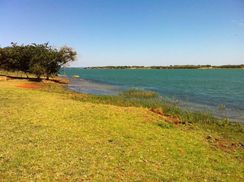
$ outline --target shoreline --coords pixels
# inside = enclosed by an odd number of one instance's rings
[[[228,117],[226,117],[215,115],[211,112],[208,112],[212,109],[208,107],[214,107],[212,106],[204,105],[196,103],[190,102],[187,103],[184,101],[167,97],[165,97],[156,92],[148,90],[141,89],[135,88],[130,88],[122,89],[113,85],[109,84],[102,83],[79,78],[70,78],[62,76],[59,76],[53,77],[48,80],[44,79],[44,78],[40,81],[36,81],[36,79],[22,77],[6,75],[4,77],[2,74],[0,78],[4,78],[5,79],[0,79],[0,81],[17,80],[21,80],[26,81],[31,83],[44,84],[59,84],[65,86],[68,92],[69,91],[77,93],[82,95],[85,94],[92,95],[90,96],[95,97],[97,96],[102,98],[111,97],[117,97],[124,93],[125,92],[136,89],[140,92],[152,92],[160,96],[159,102],[163,102],[173,106],[183,111],[184,112],[194,113],[198,113],[202,115],[210,115],[208,116],[213,117],[217,120],[225,120],[231,123],[237,123],[244,124],[244,121],[240,120],[234,120]],[[83,88],[81,89],[70,88],[70,84],[72,84],[72,80],[78,80],[78,82],[79,86]],[[116,87],[116,93],[102,91],[102,89],[113,88]],[[23,88],[29,88],[32,89],[32,85],[28,86],[28,85],[25,87],[23,84]],[[93,91],[94,86],[95,88],[99,86],[99,89],[94,89],[97,91]],[[85,88],[84,89],[84,85],[80,85],[85,83],[86,84]],[[201,108],[205,108],[203,110],[199,109],[197,109],[201,107]],[[101,88],[100,86],[103,85],[105,85]],[[33,89],[35,89],[35,86],[33,86]],[[194,107],[198,105],[199,107]]]
[[[194,102],[187,101],[183,100],[173,97],[166,96],[156,92],[158,94],[162,97],[164,102],[174,103],[176,106],[185,111],[190,112],[195,112],[206,113],[210,114],[219,119],[227,119],[233,122],[237,122],[244,123],[244,119],[242,115],[241,116],[241,111],[233,110],[229,108],[220,109],[221,106],[210,105]],[[91,94],[103,96],[109,95],[110,96],[114,96],[118,95],[123,92],[134,88],[126,87],[110,84],[105,83],[97,82],[93,80],[88,80],[80,78],[67,78],[69,81],[68,85],[67,83],[67,88],[79,93]],[[136,89],[155,92],[155,91],[142,88],[135,88]],[[225,107],[224,105],[221,107]]]
[[[67,89],[83,94],[88,94],[104,96],[117,96],[123,92],[127,90],[133,89],[134,88],[120,86],[106,83],[98,82],[93,80],[89,80],[80,78],[70,78],[66,76],[58,75],[58,76],[50,78],[50,80],[42,79],[42,83],[58,83],[66,85]],[[232,122],[244,123],[244,118],[239,115],[238,117],[238,113],[241,114],[241,111],[234,111],[228,108],[221,112],[218,108],[219,106],[208,105],[195,102],[191,102],[178,99],[174,97],[170,97],[159,94],[165,99],[163,100],[172,103],[182,110],[188,112],[198,112],[204,114],[208,114],[212,115],[218,119],[227,119]],[[9,75],[0,74],[0,80],[17,79],[33,81],[37,80],[32,77],[28,78],[16,75],[16,73],[8,73]],[[76,84],[71,83],[76,80]],[[143,90],[143,88],[138,88]],[[144,90],[147,91],[147,89]]]

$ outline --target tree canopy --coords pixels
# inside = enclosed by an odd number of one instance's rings
[[[47,43],[41,44],[34,44],[36,43],[25,45],[19,45],[16,43],[11,43],[11,45],[6,47],[0,48],[0,68],[9,71],[21,71],[25,73],[28,78],[28,73],[34,74],[39,80],[44,75],[48,80],[49,77],[57,74],[61,67],[70,62],[74,61],[77,53],[72,48],[65,46],[58,49],[51,46]]]

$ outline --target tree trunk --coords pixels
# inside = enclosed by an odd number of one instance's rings
[[[37,80],[40,81],[41,79],[41,75],[37,75]]]
[[[25,71],[25,74],[28,80],[28,78],[29,78],[27,73]]]

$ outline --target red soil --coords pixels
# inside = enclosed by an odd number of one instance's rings
[[[209,135],[209,136],[206,137],[206,138],[210,144],[213,144],[211,145],[226,152],[233,152],[239,149],[239,150],[244,151],[244,147],[243,143],[239,142],[240,143],[236,142],[232,142],[226,139],[222,138],[215,138]]]
[[[160,108],[154,108],[150,109],[150,111],[159,115],[167,122],[172,123],[176,125],[180,124],[184,124],[182,123],[181,123],[180,119],[174,116],[169,115],[165,114],[164,113],[162,109]]]

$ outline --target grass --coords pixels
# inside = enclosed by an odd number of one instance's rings
[[[143,107],[149,109],[154,108],[152,109],[160,110],[164,115],[168,115],[176,117],[180,119],[181,123],[192,126],[201,128],[202,129],[207,130],[212,133],[216,133],[221,136],[229,139],[233,141],[240,141],[243,137],[244,128],[242,124],[235,122],[231,122],[226,119],[218,119],[214,117],[208,113],[196,112],[184,111],[178,108],[176,104],[164,99],[156,93],[150,91],[146,91],[135,89],[130,90],[126,91],[117,96],[107,96],[87,95],[76,93],[71,92],[70,97],[75,100],[77,100],[95,103],[101,103],[105,104],[121,106],[126,107]],[[57,92],[65,92],[65,90],[60,90]]]
[[[224,121],[220,121],[213,117],[204,114],[185,112],[172,105],[160,100],[157,94],[141,92],[137,90],[131,90],[118,96],[98,96],[75,93],[56,83],[39,83],[22,80],[0,81],[0,181],[240,181],[244,180],[243,172],[244,168],[243,159],[243,126]],[[179,117],[183,123],[177,125],[165,121],[161,114]],[[41,87],[34,89],[15,87],[24,84],[36,84]],[[149,108],[161,108],[162,114],[152,112]]]

